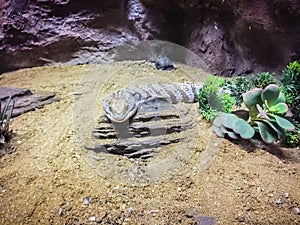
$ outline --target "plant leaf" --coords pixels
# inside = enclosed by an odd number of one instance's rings
[[[280,92],[280,93],[275,103],[275,104],[282,103],[286,103],[286,98],[283,92]]]
[[[287,112],[288,110],[288,105],[285,103],[277,103],[277,104],[270,107],[269,109],[271,112],[276,113],[282,114]]]
[[[295,128],[295,127],[291,122],[286,119],[276,115],[272,115],[272,116],[276,121],[279,126],[284,129],[289,131],[293,131]]]
[[[268,124],[273,130],[277,132],[277,136],[278,138],[282,137],[284,133],[284,129],[282,128],[277,124],[276,120],[272,121],[274,120],[262,120],[263,122]]]
[[[220,117],[222,114],[221,115],[216,117],[213,121],[213,125],[217,127],[221,127],[222,125]]]
[[[267,101],[267,102],[270,107],[275,104],[275,103],[279,96],[280,92],[279,86],[275,84],[270,84],[262,91],[261,96],[263,102]]]
[[[222,125],[226,127],[226,128],[233,129],[233,123],[239,118],[235,115],[230,113],[223,113],[218,117],[220,117],[220,121]]]
[[[229,131],[228,130],[227,134],[230,138],[234,139],[238,139],[239,138],[237,134],[233,132]]]
[[[223,137],[226,135],[221,131],[220,127],[213,126],[212,129],[213,132],[219,137]]]
[[[259,114],[261,117],[262,118],[267,120],[271,120],[270,119],[267,114],[258,103],[256,106],[258,110]]]
[[[262,90],[261,88],[255,88],[251,90],[243,94],[242,93],[243,99],[243,100],[247,108],[250,108],[254,106],[255,108],[256,104],[262,104],[261,96]]]
[[[255,88],[243,94],[242,95],[245,106],[249,109],[249,112],[250,118],[255,118],[259,112],[258,111],[256,107],[257,104],[262,105],[263,102],[262,101],[261,97],[262,89],[260,88]]]
[[[243,139],[251,139],[254,135],[255,132],[253,128],[244,120],[240,118],[239,118],[234,122],[233,126],[233,130],[234,132],[239,134]]]
[[[278,136],[276,131],[274,130],[263,122],[259,121],[255,121],[255,122],[258,126],[259,132],[261,137],[265,143],[271,143],[275,142],[278,138],[276,137]]]

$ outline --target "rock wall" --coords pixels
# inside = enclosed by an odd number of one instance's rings
[[[107,52],[117,46],[137,40],[161,40],[173,42],[188,48],[203,58],[213,73],[225,76],[232,76],[263,71],[269,71],[280,72],[290,60],[300,60],[300,0],[277,0],[273,1],[261,0],[252,1],[248,0],[240,1],[212,0],[208,1],[194,0],[103,0],[99,1],[95,0],[0,0],[0,73],[21,68],[55,64],[59,63],[70,64],[98,63],[107,60]]]

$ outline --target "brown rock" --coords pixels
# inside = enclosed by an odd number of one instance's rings
[[[70,64],[98,63],[108,60],[107,52],[117,46],[137,40],[165,40],[179,44],[190,49],[203,58],[213,73],[225,76],[232,76],[254,72],[268,71],[279,72],[292,60],[299,60],[300,40],[300,7],[299,0],[253,1],[191,1],[169,0],[157,1],[151,0],[103,1],[99,2],[90,0],[84,2],[77,0],[44,0],[38,1],[0,0],[0,72],[22,68],[61,63]]]

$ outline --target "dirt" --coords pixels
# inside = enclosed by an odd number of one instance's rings
[[[300,217],[295,208],[300,207],[300,170],[299,149],[282,149],[272,146],[251,148],[250,144],[240,143],[232,143],[227,140],[216,138],[211,132],[210,125],[197,115],[197,127],[189,131],[191,139],[187,142],[183,141],[158,150],[163,152],[161,161],[156,159],[145,162],[130,160],[125,157],[103,153],[93,153],[84,149],[83,144],[90,141],[89,133],[101,114],[101,100],[108,94],[130,83],[134,84],[152,81],[177,81],[193,80],[206,75],[197,69],[178,65],[176,71],[157,71],[150,63],[140,62],[124,62],[107,65],[93,65],[46,67],[27,69],[5,74],[0,77],[0,85],[56,92],[60,100],[35,111],[26,113],[12,120],[11,126],[14,136],[11,142],[16,148],[13,153],[7,154],[0,159],[0,224],[211,224],[212,219],[218,224],[300,224]],[[152,165],[152,175],[156,174],[155,179],[150,180],[128,179],[132,176],[117,176],[119,171],[126,173],[128,168],[145,170],[136,172],[133,177],[147,175],[147,166]],[[165,168],[170,168],[161,175],[159,171]],[[174,167],[170,165],[176,161],[181,163]],[[187,107],[198,108],[196,104]]]

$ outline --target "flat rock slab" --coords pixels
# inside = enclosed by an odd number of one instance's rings
[[[184,103],[172,105],[169,109],[150,111],[145,112],[140,109],[133,119],[124,123],[113,123],[104,116],[100,118],[96,127],[92,133],[93,138],[96,143],[94,147],[85,146],[87,150],[92,150],[97,153],[99,152],[103,152],[127,156],[130,158],[147,158],[152,155],[152,153],[156,152],[155,148],[180,142],[188,139],[188,133],[184,132],[196,126],[196,123],[193,116],[197,115],[191,107],[187,107]]]
[[[49,104],[53,102],[59,101],[59,99],[55,97],[55,93],[51,92],[39,91],[31,91],[30,89],[24,88],[17,88],[5,87],[1,86],[0,89],[0,102],[4,102],[10,97],[8,96],[12,96],[13,101],[15,102],[12,117],[15,117],[27,112],[35,110],[43,107],[44,105]]]

